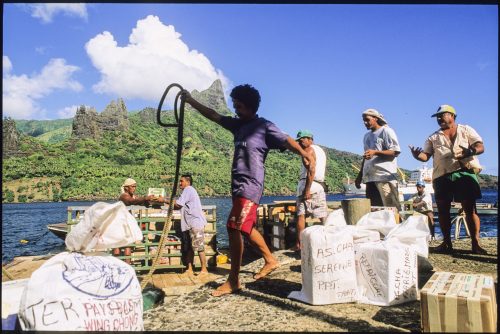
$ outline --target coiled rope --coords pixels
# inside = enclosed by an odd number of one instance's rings
[[[182,95],[183,87],[177,83],[173,83],[166,88],[160,101],[157,111],[157,120],[158,124],[164,127],[177,127],[177,146],[176,159],[175,176],[170,199],[167,216],[165,222],[159,243],[157,251],[153,259],[153,262],[149,272],[144,278],[141,283],[141,289],[144,289],[150,281],[162,254],[165,241],[168,235],[172,225],[172,218],[174,207],[173,202],[176,195],[178,183],[183,141],[184,111],[184,100],[180,98],[179,110],[178,114],[177,105],[178,105],[180,96]],[[164,101],[170,90],[175,87],[180,90],[177,94],[174,101],[174,109],[175,123],[170,124],[162,122],[161,117],[161,109]]]

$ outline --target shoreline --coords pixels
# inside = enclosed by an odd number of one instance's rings
[[[90,199],[86,198],[87,199],[74,199],[54,201],[42,200],[38,201],[14,202],[2,202],[2,204],[24,204],[45,203],[54,203],[77,202],[85,202],[108,201],[114,201],[118,199],[114,198],[94,198]],[[230,194],[226,195],[204,196],[200,196],[201,198],[212,199],[231,198]],[[295,197],[295,194],[267,194],[262,197]],[[346,194],[341,191],[337,192],[332,192],[326,193],[327,196],[332,195],[342,195],[350,197],[353,196],[358,196],[355,194]],[[481,188],[481,191],[498,191],[498,187],[496,188]],[[480,204],[480,200],[476,202]]]

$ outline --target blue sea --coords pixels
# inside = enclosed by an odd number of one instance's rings
[[[74,202],[23,203],[13,204],[2,204],[2,264],[8,263],[16,256],[30,256],[60,253],[65,250],[64,241],[54,235],[47,229],[47,225],[67,221],[67,206],[90,206],[96,202]],[[231,200],[228,196],[220,198],[202,198],[202,205],[217,205],[217,239],[219,248],[228,248],[228,239],[225,224],[231,205]],[[498,215],[481,215],[481,237],[497,237]],[[483,198],[477,202],[488,203],[494,203],[498,201],[498,190],[483,190]],[[271,203],[276,200],[295,200],[294,196],[264,196],[261,201],[262,204]],[[342,194],[332,194],[327,196],[327,201],[339,201],[346,198],[353,198],[357,196],[346,196]],[[436,236],[441,236],[438,222],[436,220]],[[27,244],[20,241],[26,240]]]

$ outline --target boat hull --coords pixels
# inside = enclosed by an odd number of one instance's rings
[[[58,237],[64,240],[65,240],[68,230],[68,226],[65,222],[63,223],[59,223],[46,225],[50,232],[51,232]]]

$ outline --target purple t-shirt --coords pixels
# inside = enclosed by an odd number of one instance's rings
[[[232,196],[244,197],[258,204],[263,193],[265,170],[265,160],[270,149],[286,149],[284,145],[287,139],[288,135],[280,130],[275,124],[267,120],[256,115],[254,119],[245,122],[240,119],[227,116],[222,117],[220,124],[233,133],[235,147],[232,168]]]

